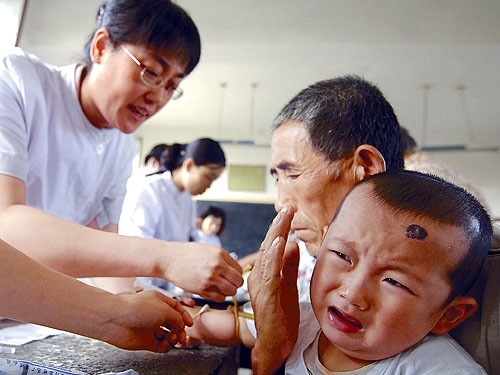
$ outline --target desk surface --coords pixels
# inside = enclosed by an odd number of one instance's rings
[[[167,353],[161,354],[144,351],[126,351],[96,340],[70,334],[62,334],[16,347],[16,353],[2,356],[14,359],[20,359],[72,370],[84,372],[91,375],[122,371],[133,369],[141,375],[172,374],[209,374],[230,375],[237,373],[238,359],[238,347],[216,347],[204,344],[198,349],[172,349]]]

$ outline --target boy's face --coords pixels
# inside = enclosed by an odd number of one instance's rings
[[[368,187],[364,186],[352,192],[344,204],[338,216],[329,228],[322,245],[311,283],[311,302],[324,335],[334,345],[329,345],[326,340],[322,340],[332,350],[339,350],[347,356],[370,361],[390,357],[405,350],[426,336],[434,327],[447,308],[443,305],[451,290],[448,275],[465,253],[467,240],[458,228],[406,214],[396,214],[366,194]]]

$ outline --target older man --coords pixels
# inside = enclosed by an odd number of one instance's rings
[[[276,179],[278,190],[276,205],[277,212],[287,206],[285,214],[295,213],[290,230],[301,250],[298,277],[300,299],[308,300],[310,278],[323,234],[324,229],[329,223],[339,204],[349,189],[365,177],[388,170],[403,169],[403,155],[401,147],[400,127],[393,109],[378,88],[361,78],[353,75],[319,82],[303,90],[284,107],[273,122],[272,151],[272,174]],[[296,338],[298,323],[298,306],[295,302],[296,294],[295,272],[290,271],[297,259],[294,255],[283,259],[281,278],[277,278],[268,264],[259,257],[250,278],[249,285],[258,333],[257,342],[252,352],[252,363],[254,374],[270,374],[277,370],[289,354]],[[271,229],[262,245],[263,252],[268,250],[276,234],[284,233]]]

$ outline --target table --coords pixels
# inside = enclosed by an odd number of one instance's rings
[[[1,354],[3,358],[21,359],[62,368],[81,371],[91,375],[102,374],[108,372],[117,372],[132,369],[136,371],[141,375],[200,374],[229,375],[237,374],[239,351],[239,346],[227,347],[219,347],[203,344],[198,348],[189,349],[185,348],[179,349],[174,348],[167,353],[162,354],[145,351],[129,351],[120,349],[103,342],[72,334],[66,333],[16,347],[15,354]]]

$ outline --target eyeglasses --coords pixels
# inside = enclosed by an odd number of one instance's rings
[[[140,77],[143,83],[150,87],[155,88],[159,88],[163,86],[171,96],[171,99],[175,100],[180,98],[183,94],[183,90],[179,87],[177,87],[171,83],[163,81],[159,75],[153,70],[145,65],[136,58],[130,51],[130,50],[123,45],[120,45],[121,49],[141,68]]]

